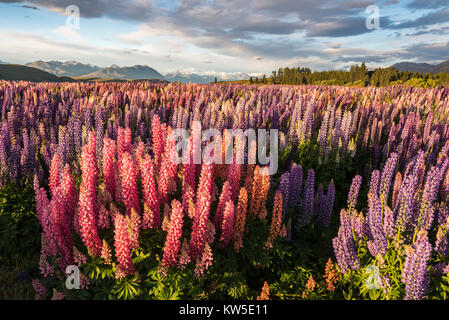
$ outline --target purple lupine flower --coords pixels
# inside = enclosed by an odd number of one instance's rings
[[[369,186],[369,190],[368,194],[374,196],[378,196],[380,174],[379,170],[374,170],[371,175],[370,183]]]
[[[315,198],[314,193],[315,177],[315,173],[313,169],[308,169],[308,171],[301,204],[299,212],[300,216],[298,220],[298,227],[308,225],[313,215],[314,199]]]
[[[405,285],[406,294],[404,300],[416,300],[423,299],[427,293],[429,282],[428,270],[427,269],[432,250],[432,247],[428,240],[427,231],[425,230],[421,230],[417,233],[417,237],[412,249],[407,253],[403,269],[401,282],[402,281]]]
[[[383,229],[386,236],[392,238],[394,234],[395,228],[395,221],[394,214],[390,207],[386,205],[383,205]]]
[[[351,220],[349,216],[347,211],[343,209],[340,213],[340,228],[338,232],[338,236],[332,239],[333,243],[334,251],[338,263],[343,272],[343,274],[350,270],[348,269],[355,270],[360,267],[360,263],[358,259],[357,250],[356,250],[352,233],[352,227]]]
[[[446,257],[448,252],[448,240],[447,233],[448,233],[445,227],[440,226],[438,229],[436,239],[435,246],[434,250],[442,257]]]
[[[387,242],[384,231],[382,221],[382,211],[381,200],[375,195],[369,195],[368,200],[369,209],[367,217],[369,227],[371,236],[373,241],[373,245],[375,248],[375,253],[372,252],[373,256],[380,254],[382,255],[386,253],[387,247]]]
[[[394,209],[394,213],[396,218],[396,229],[403,231],[407,230],[410,226],[414,217],[415,207],[415,195],[416,189],[418,185],[418,172],[421,165],[424,161],[425,153],[421,151],[410,162],[407,167],[404,179],[403,178],[402,184],[397,197],[396,204]]]
[[[362,181],[362,177],[359,175],[357,175],[353,178],[348,195],[347,203],[349,207],[353,208],[356,206],[357,202],[358,195]]]
[[[303,170],[302,166],[295,163],[294,162],[290,170],[290,180],[289,201],[289,206],[294,207],[298,207],[300,203],[300,199],[302,186],[303,174]]]
[[[334,181],[332,179],[330,183],[329,183],[326,196],[324,197],[324,201],[325,203],[320,205],[320,209],[318,217],[318,221],[320,222],[322,226],[327,227],[330,225],[331,217],[334,205],[335,195],[336,193]]]
[[[421,206],[418,217],[417,224],[418,228],[430,229],[431,225],[433,221],[435,208],[434,206],[434,202],[437,196],[440,184],[449,163],[449,160],[446,158],[444,162],[439,165],[432,167],[428,172],[421,201],[422,201]]]
[[[382,201],[384,198],[383,203],[387,202],[390,189],[395,168],[397,163],[398,157],[397,153],[391,153],[391,154],[384,166],[383,170],[382,171],[379,190],[379,195]]]
[[[325,201],[325,197],[322,184],[321,183],[318,187],[316,197],[315,195],[314,209],[313,216],[315,217],[319,215],[320,209],[321,207],[326,205]]]
[[[290,179],[290,172],[286,172],[282,174],[281,179],[279,186],[279,190],[281,191],[283,199],[283,208],[282,215],[283,219],[285,218],[285,214],[287,206],[289,202]]]

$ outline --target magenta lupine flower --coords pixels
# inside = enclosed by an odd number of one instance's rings
[[[194,275],[198,278],[201,276],[203,276],[205,271],[212,265],[213,261],[213,253],[211,248],[209,244],[205,242],[204,248],[202,251],[201,258],[197,260],[196,266],[194,271]]]
[[[194,201],[195,187],[195,165],[193,162],[193,138],[191,135],[189,142],[187,153],[183,156],[187,157],[188,162],[183,159],[182,170],[183,175],[182,188],[182,205],[184,209],[189,213],[189,217],[192,218],[194,217],[190,215],[189,206],[189,202]]]
[[[358,195],[362,181],[362,177],[359,175],[357,175],[353,178],[348,195],[347,203],[349,207],[353,208],[357,205],[357,201]]]
[[[429,277],[427,269],[432,250],[432,247],[428,240],[427,231],[425,230],[420,230],[417,235],[417,237],[412,249],[407,254],[403,269],[401,282],[405,283],[406,294],[404,300],[416,300],[425,298],[429,284]]]
[[[234,204],[232,200],[228,200],[225,205],[222,223],[221,230],[221,234],[220,241],[223,247],[226,247],[230,242],[232,238],[234,227],[235,211]]]
[[[90,250],[92,255],[96,256],[100,255],[102,244],[98,235],[96,223],[97,217],[97,206],[96,187],[98,179],[98,173],[96,157],[95,138],[92,131],[89,137],[89,144],[83,147],[82,158],[82,181],[80,189],[78,214],[81,236],[87,248]]]
[[[45,286],[37,279],[33,279],[32,282],[33,289],[36,291],[35,300],[39,300],[44,299],[47,293],[47,290]]]
[[[115,250],[115,254],[119,263],[118,267],[119,271],[118,277],[125,276],[128,274],[134,274],[134,266],[131,255],[132,249],[129,237],[128,227],[127,222],[125,216],[120,214],[116,214],[114,223],[115,227],[114,240]]]
[[[165,152],[162,157],[162,161],[159,172],[158,179],[159,196],[162,204],[167,203],[169,195],[176,187],[177,168],[177,164],[174,160],[175,147],[176,143],[175,140],[170,137],[171,133],[171,128],[169,128],[168,137],[167,135],[166,141]]]
[[[130,153],[125,152],[122,157],[120,168],[121,184],[124,200],[126,207],[126,211],[127,215],[131,215],[131,210],[134,209],[140,216],[140,208],[137,190],[136,175],[136,167],[133,159]]]
[[[50,175],[49,184],[52,195],[55,191],[60,185],[60,176],[61,160],[60,156],[57,152],[53,157],[50,170]]]
[[[152,121],[151,130],[152,128],[152,140],[153,152],[156,170],[159,168],[161,161],[165,145],[164,140],[161,123],[158,115],[154,115]]]
[[[121,162],[122,156],[126,153],[132,153],[131,134],[131,129],[129,128],[123,129],[125,128],[120,127],[118,128],[117,147],[117,152],[119,164]]]
[[[43,240],[46,244],[41,246],[43,256],[56,256],[58,250],[55,235],[55,231],[53,219],[50,208],[50,202],[48,199],[45,189],[43,187],[35,190],[36,212],[41,226],[43,231]]]
[[[195,260],[199,258],[203,251],[208,228],[209,214],[211,202],[212,181],[213,169],[213,164],[203,164],[199,183],[196,196],[195,209],[195,214],[192,229],[190,244],[190,251],[192,259]]]
[[[117,164],[115,158],[116,150],[115,141],[108,138],[104,138],[103,149],[103,180],[105,184],[106,189],[114,200],[116,196],[116,185],[115,174],[117,168]]]
[[[73,264],[72,251],[73,245],[73,241],[70,226],[71,228],[71,222],[70,217],[67,216],[66,203],[65,205],[63,190],[60,185],[58,188],[54,190],[52,199],[50,203],[50,208],[52,216],[53,227],[55,232],[55,238],[58,245],[59,250],[62,256],[62,260],[60,260],[60,267],[62,271],[65,271],[66,266]]]
[[[160,207],[159,198],[154,175],[154,170],[153,161],[149,155],[146,155],[143,161],[141,170],[142,172],[142,190],[144,203],[143,224],[143,228],[155,228],[159,227],[161,222],[160,211]]]
[[[217,206],[213,222],[216,228],[220,228],[222,226],[223,216],[224,211],[227,203],[232,197],[232,189],[230,183],[227,181],[225,181]]]
[[[229,166],[227,179],[228,179],[231,189],[231,197],[234,201],[235,200],[237,196],[239,191],[241,175],[242,165],[234,162],[235,163],[230,164]]]
[[[172,200],[172,211],[170,215],[170,222],[168,227],[168,231],[164,247],[163,257],[162,261],[162,265],[165,267],[175,266],[178,261],[178,255],[180,250],[182,233],[183,219],[184,215],[182,206],[180,202],[176,200]]]
[[[129,238],[131,247],[132,249],[140,247],[139,246],[139,236],[141,223],[141,219],[139,214],[133,209],[131,209],[131,211],[130,216],[126,217],[128,225]]]
[[[67,163],[62,174],[62,181],[61,185],[63,192],[63,196],[66,209],[67,218],[68,218],[70,222],[70,226],[73,226],[73,221],[75,214],[76,205],[78,201],[78,195],[74,178],[70,171],[70,167]]]

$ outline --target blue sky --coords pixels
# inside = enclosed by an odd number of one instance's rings
[[[360,0],[191,0],[166,1],[158,0],[38,0],[28,1],[0,0],[0,61],[22,64],[37,60],[74,60],[101,66],[147,64],[162,72],[182,70],[203,73],[224,72],[269,73],[276,68],[287,66],[305,66],[316,70],[345,68],[354,63],[366,62],[369,67],[387,66],[400,61],[438,63],[449,59],[449,0],[384,0],[380,1]],[[367,7],[373,5],[380,9],[379,29],[366,29]],[[70,24],[65,12],[68,5],[76,5],[80,12],[80,28],[76,29]]]

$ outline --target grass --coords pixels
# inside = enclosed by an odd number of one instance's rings
[[[32,284],[32,279],[36,277],[39,271],[38,269],[39,259],[39,251],[35,252],[30,252],[16,253],[9,256],[0,256],[0,300],[27,300],[34,299],[35,293]]]

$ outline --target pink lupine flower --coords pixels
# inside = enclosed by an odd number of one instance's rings
[[[190,208],[189,202],[194,200],[195,180],[195,165],[193,162],[193,145],[192,147],[193,141],[193,137],[190,137],[188,149],[188,162],[185,164],[183,159],[182,172],[183,172],[182,191],[182,201],[183,207],[189,214],[189,218],[193,218],[193,210],[189,210]]]
[[[119,164],[121,162],[122,158],[122,156],[126,153],[131,153],[132,151],[131,136],[131,129],[129,128],[123,129],[125,128],[120,127],[118,128],[117,145],[117,152]]]
[[[235,200],[238,195],[240,184],[241,175],[242,165],[237,163],[234,163],[229,166],[228,175],[228,180],[231,186],[231,194],[232,200]]]
[[[235,216],[234,203],[230,200],[228,200],[225,207],[223,217],[221,232],[220,242],[222,243],[223,247],[226,247],[230,242],[232,238],[234,226],[234,214]]]
[[[131,155],[127,151],[122,155],[122,159],[120,167],[121,183],[124,200],[126,207],[126,211],[127,215],[131,215],[131,209],[134,209],[140,216],[140,208],[137,190],[136,177],[136,168],[133,160]]]
[[[126,217],[128,225],[129,238],[131,247],[132,249],[140,247],[139,246],[139,239],[138,241],[140,228],[141,223],[141,219],[138,213],[133,209],[131,209],[131,215]]]
[[[45,189],[43,187],[36,190],[35,198],[36,204],[36,211],[38,218],[43,230],[43,234],[42,236],[45,246],[42,246],[42,254],[45,256],[56,256],[57,252],[57,245],[55,237],[55,233],[53,219],[51,214],[50,205]]]
[[[159,188],[159,192],[160,198],[162,203],[167,203],[169,194],[173,189],[174,182],[176,181],[177,168],[177,164],[173,158],[173,154],[175,150],[176,141],[170,137],[171,128],[169,128],[168,136],[166,140],[165,152],[162,158],[162,162],[160,167],[158,184]]]
[[[221,193],[218,204],[217,205],[216,211],[213,222],[217,228],[221,228],[223,219],[223,213],[226,205],[229,200],[231,200],[232,196],[232,189],[231,185],[227,180],[223,185],[222,193]]]
[[[129,237],[128,226],[125,218],[126,217],[120,214],[116,214],[114,223],[115,225],[114,241],[115,249],[115,254],[119,263],[117,267],[119,273],[119,277],[134,273],[134,267],[131,256],[132,250],[130,241]]]
[[[191,257],[195,260],[201,256],[203,250],[207,233],[207,224],[209,220],[209,214],[211,202],[212,179],[213,169],[213,164],[203,164],[201,174],[196,196],[195,212],[190,243],[190,247]]]
[[[63,190],[60,185],[53,193],[53,197],[50,203],[55,233],[56,241],[63,258],[60,262],[61,270],[65,270],[66,266],[72,264],[73,261],[72,254],[73,241],[71,231],[71,222],[70,217],[67,216],[67,208],[64,200]]]
[[[145,152],[145,144],[141,141],[140,140],[135,151],[135,156],[134,156],[136,163],[136,176],[139,181],[141,178],[142,163],[143,163]]]
[[[154,115],[152,121],[152,127],[151,125],[152,132],[153,152],[156,170],[159,168],[161,161],[163,151],[165,146],[164,141],[162,126],[158,115]]]
[[[204,275],[205,270],[206,270],[212,265],[213,259],[213,253],[211,248],[209,244],[207,243],[206,243],[202,252],[201,258],[197,260],[196,267],[194,271],[194,273],[195,277],[199,278],[199,277]]]
[[[41,273],[45,278],[51,276],[53,276],[55,272],[54,268],[51,266],[43,255],[41,255],[40,258],[39,264],[39,268]]]
[[[115,173],[117,168],[117,164],[115,159],[115,155],[116,151],[115,141],[108,138],[104,138],[103,155],[103,180],[106,186],[106,189],[115,200],[116,192],[116,186]]]
[[[47,291],[46,287],[42,285],[42,283],[37,279],[33,279],[32,281],[32,285],[36,293],[35,298],[35,300],[40,300],[46,297]]]
[[[168,232],[165,243],[162,263],[165,268],[176,265],[178,260],[178,256],[181,244],[180,240],[182,235],[183,217],[184,216],[183,209],[180,202],[176,200],[172,200],[172,211],[170,217],[170,223],[168,228]]]
[[[51,164],[50,173],[49,184],[52,195],[55,192],[56,188],[60,186],[60,172],[61,160],[60,156],[57,152],[53,157]]]
[[[78,201],[77,197],[78,195],[74,178],[70,171],[70,167],[69,164],[66,164],[62,177],[62,182],[61,184],[63,192],[63,196],[66,209],[67,218],[70,222],[70,226],[73,226],[73,222],[76,206],[77,201]]]
[[[142,172],[142,190],[144,203],[143,224],[143,228],[156,228],[160,226],[160,206],[158,192],[156,186],[154,174],[154,169],[153,162],[150,156],[146,155],[143,161],[141,170]]]
[[[179,258],[179,265],[181,269],[185,269],[186,265],[191,262],[191,259],[189,253],[189,245],[187,239],[184,239],[183,242],[181,249],[181,252]]]
[[[92,131],[89,136],[89,144],[83,147],[82,156],[82,181],[80,189],[79,204],[78,216],[80,228],[81,237],[86,246],[94,256],[99,256],[101,252],[102,244],[97,231],[97,204],[96,189],[98,178],[98,170],[96,158],[95,140],[95,136]]]
[[[53,291],[53,295],[51,299],[52,300],[63,300],[65,299],[65,295],[61,292],[58,292],[54,287]]]
[[[110,219],[109,221],[110,214],[106,207],[105,208],[104,204],[99,201],[97,204],[99,210],[97,222],[97,227],[100,229],[108,229],[110,226]]]
[[[87,257],[74,246],[73,249],[73,253],[74,261],[79,267],[87,262]]]
[[[101,258],[103,258],[106,265],[107,264],[111,264],[112,262],[111,249],[109,245],[106,241],[107,240],[103,240],[103,245],[101,254]]]

